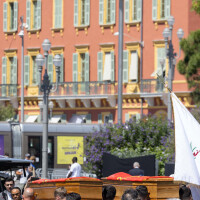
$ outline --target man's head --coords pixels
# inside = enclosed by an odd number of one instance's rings
[[[61,187],[57,188],[54,192],[54,194],[55,200],[59,200],[66,199],[67,191],[64,187]]]
[[[133,168],[140,168],[140,164],[138,162],[134,162],[133,164]]]
[[[141,186],[137,186],[136,189],[141,200],[148,200],[149,199],[149,195],[147,187],[143,185],[139,185]]]
[[[22,199],[21,195],[21,191],[19,187],[13,187],[11,190],[11,195],[13,200],[21,200]]]
[[[76,158],[78,157],[73,157],[72,162],[75,163],[76,163],[78,159]]]
[[[32,188],[26,188],[24,191],[23,195],[23,199],[26,200],[35,200],[34,192]]]
[[[77,193],[72,192],[72,193],[67,194],[66,199],[69,200],[81,200],[81,196]]]
[[[138,197],[138,192],[134,189],[127,189],[122,196],[122,200],[140,200],[139,195]]]
[[[30,160],[30,154],[28,153],[25,154],[25,159],[28,160]]]
[[[108,186],[104,186],[102,189],[102,199],[105,200],[113,200],[114,199],[116,194],[116,190],[114,186],[110,185],[106,185]]]
[[[190,188],[186,187],[188,186],[182,185],[184,186],[180,187],[179,192],[179,198],[182,200],[191,200],[192,198],[192,196]]]
[[[10,178],[8,178],[5,180],[5,184],[4,185],[7,191],[10,192],[11,192],[11,190],[14,186],[14,180],[13,179],[9,177]]]

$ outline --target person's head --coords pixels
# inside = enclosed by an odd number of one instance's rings
[[[138,192],[134,189],[127,189],[123,194],[121,199],[124,200],[139,200]]]
[[[106,185],[108,186],[103,186],[102,191],[102,199],[105,200],[113,200],[114,199],[116,194],[116,190],[114,186],[110,185]]]
[[[34,162],[36,162],[36,157],[35,156],[31,156],[30,159],[31,160]]]
[[[24,191],[23,195],[23,199],[26,200],[35,200],[34,192],[32,188],[26,188]]]
[[[14,186],[14,180],[10,177],[5,179],[5,184],[4,185],[7,191],[10,192],[11,192],[11,190]]]
[[[192,196],[190,188],[186,187],[188,186],[182,185],[184,186],[180,187],[179,192],[179,198],[182,200],[191,200],[192,198]]]
[[[136,189],[141,200],[148,200],[149,199],[149,195],[147,187],[143,185],[140,185],[136,187]]]
[[[5,152],[4,156],[7,157],[9,157],[9,153]]]
[[[63,187],[61,187],[57,188],[54,192],[54,194],[55,200],[60,200],[65,199],[67,194],[67,190]]]
[[[73,157],[72,162],[75,163],[76,163],[78,159],[76,158],[78,157]]]
[[[81,200],[81,198],[80,194],[72,192],[72,193],[67,194],[66,199],[67,200]]]
[[[22,199],[21,195],[21,191],[19,187],[13,187],[11,190],[11,195],[13,200],[21,200]]]
[[[139,162],[134,162],[133,164],[133,168],[140,168],[140,166]]]
[[[25,159],[28,160],[30,159],[30,154],[28,153],[25,154]]]

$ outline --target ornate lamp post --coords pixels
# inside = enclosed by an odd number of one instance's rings
[[[50,92],[55,92],[57,89],[58,84],[59,80],[59,76],[61,63],[61,59],[60,55],[56,55],[53,60],[53,62],[56,68],[56,85],[54,89],[52,91],[52,84],[50,83],[49,76],[47,72],[48,57],[48,53],[50,49],[51,45],[50,41],[47,39],[45,39],[42,44],[42,45],[44,52],[45,60],[41,54],[38,54],[36,58],[36,62],[38,67],[40,77],[39,80],[39,88],[42,93],[43,91],[43,122],[42,151],[42,178],[47,178],[48,160],[48,99]],[[43,76],[43,80],[41,80],[42,71],[42,67],[44,64],[45,62],[45,71]]]
[[[179,45],[179,57],[174,51],[174,50],[172,42],[172,34],[174,22],[175,21],[173,16],[170,16],[168,20],[169,28],[165,28],[163,32],[163,35],[165,42],[166,57],[168,57],[169,62],[168,79],[168,87],[171,91],[172,89],[172,82],[174,78],[174,72],[176,60],[177,59],[180,57],[181,50]],[[172,121],[172,106],[170,96],[170,91],[168,94],[168,120],[171,121]],[[183,38],[184,34],[183,30],[180,28],[179,30],[178,28],[177,34],[179,41]]]

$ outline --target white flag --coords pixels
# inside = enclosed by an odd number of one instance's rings
[[[192,115],[186,108],[182,103],[176,96],[174,93],[171,93],[171,96],[173,104],[175,127],[175,151],[176,149],[175,158],[175,167],[174,180],[184,181],[190,183],[197,185],[200,185],[200,125]]]

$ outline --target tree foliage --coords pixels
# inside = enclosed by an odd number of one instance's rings
[[[114,125],[110,124],[106,125],[99,131],[97,131],[90,135],[85,137],[85,146],[86,162],[86,166],[85,170],[94,173],[99,177],[103,176],[102,175],[102,169],[103,165],[102,160],[103,153],[106,152],[113,154],[122,158],[133,157],[141,155],[150,155],[154,154],[159,161],[159,175],[164,175],[164,165],[168,160],[172,161],[174,155],[174,151],[173,128],[168,122],[162,118],[149,117],[145,117],[138,122],[133,121],[132,119],[124,124],[119,125],[119,124]]]
[[[192,0],[192,10],[193,10],[198,14],[200,14],[200,0]]]
[[[0,106],[0,121],[6,121],[8,119],[14,118],[15,112],[14,108],[9,104],[10,105],[4,106]]]
[[[181,48],[184,52],[184,58],[178,62],[178,71],[186,77],[188,84],[189,88],[193,89],[191,94],[195,103],[196,103],[200,102],[200,53],[199,55],[200,49],[200,30],[198,30],[196,31],[191,33],[188,37],[188,38],[182,40],[180,43]]]

